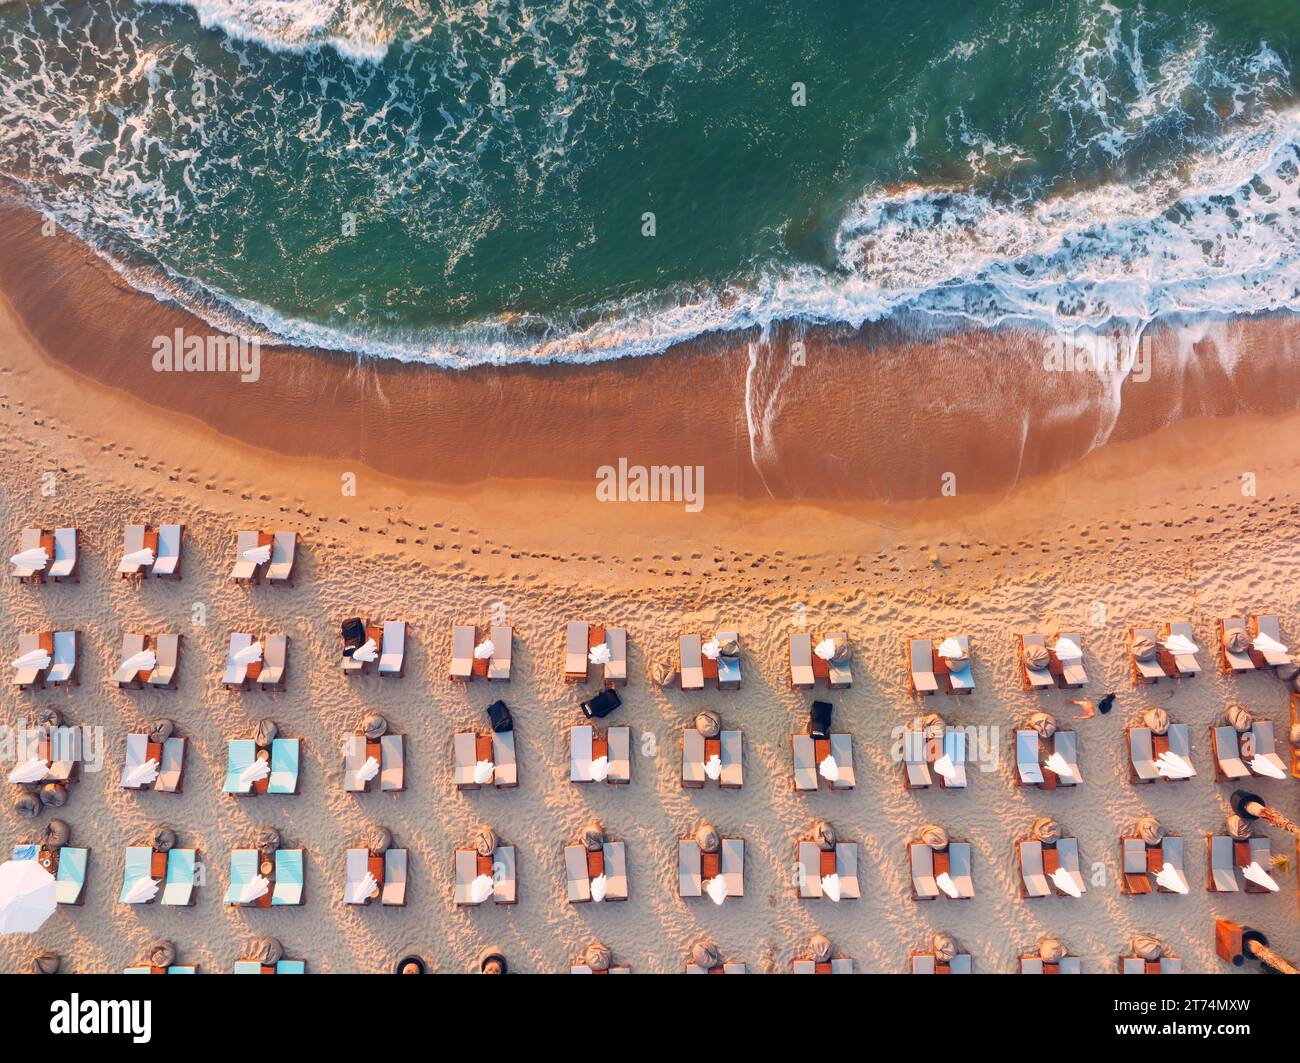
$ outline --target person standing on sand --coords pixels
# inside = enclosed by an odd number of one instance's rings
[[[1079,720],[1092,719],[1099,710],[1104,715],[1110,713],[1116,694],[1112,692],[1105,695],[1098,704],[1094,705],[1091,699],[1085,698],[1072,700],[1071,704],[1082,707],[1082,714],[1075,714],[1074,719]]]

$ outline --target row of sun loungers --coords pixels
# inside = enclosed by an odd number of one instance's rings
[[[222,900],[226,905],[248,907],[297,906],[304,904],[304,850],[279,848],[270,851],[237,848],[230,853],[230,882]],[[146,845],[126,848],[119,903],[191,906],[200,883],[197,849],[175,847],[165,851]],[[711,898],[717,904],[744,896],[745,839],[709,836],[709,830],[678,842],[679,896],[685,899]],[[598,845],[570,844],[563,851],[566,897],[573,904],[629,898],[626,843],[597,838]],[[974,897],[971,844],[944,839],[908,843],[912,900],[920,902],[944,898],[958,900]],[[797,895],[803,900],[860,898],[858,845],[825,837],[796,843]],[[1076,839],[1062,837],[1050,842],[1031,837],[1016,842],[1021,897],[1080,897],[1086,892]],[[515,847],[493,843],[490,854],[470,847],[454,850],[454,904],[474,907],[487,902],[508,905],[517,902],[517,855]],[[1269,838],[1207,837],[1207,890],[1213,892],[1276,893],[1277,885],[1266,874],[1272,856]],[[1135,837],[1121,838],[1122,892],[1129,896],[1188,893],[1181,838],[1167,836],[1152,846]],[[346,849],[345,905],[404,906],[408,881],[408,849],[388,848],[381,853],[360,847]],[[67,846],[46,851],[35,844],[14,846],[12,859],[38,859],[56,878],[56,901],[78,906],[84,899],[89,850]]]
[[[960,635],[938,642],[916,638],[906,640],[909,684],[914,695],[969,694],[974,690],[969,638]],[[1088,681],[1081,657],[1082,635],[1060,632],[1050,648],[1044,635],[1017,636],[1023,689],[1079,688]],[[627,682],[627,631],[573,622],[568,625],[564,677],[570,682],[587,682],[593,662],[602,669],[602,684],[615,687]],[[249,633],[231,633],[223,684],[233,689],[283,689],[288,637],[281,634],[256,639]],[[453,628],[449,678],[465,683],[477,678],[509,681],[514,633],[510,625],[492,625],[489,638],[477,643],[477,628],[459,624]],[[403,676],[408,625],[403,621],[354,622],[356,634],[345,646],[341,669],[350,676],[375,671],[382,676]],[[123,639],[121,662],[113,678],[120,686],[166,688],[175,687],[180,635],[127,633]],[[738,636],[722,632],[706,645],[694,634],[680,638],[682,690],[702,690],[707,679],[722,689],[738,689],[741,679]],[[18,659],[32,658],[15,670],[14,685],[24,687],[76,680],[76,632],[49,632],[21,636]],[[790,635],[790,672],[792,687],[807,690],[820,679],[835,690],[851,686],[850,664],[833,656],[846,642],[842,633],[829,637],[813,649],[809,634]],[[1128,631],[1135,682],[1152,683],[1163,677],[1188,678],[1200,670],[1194,654],[1159,648],[1153,628]],[[1234,652],[1224,649],[1225,670],[1242,671],[1288,663],[1287,648]],[[1280,632],[1276,617],[1251,617],[1251,629]],[[1185,638],[1194,652],[1188,624],[1172,624],[1165,631]],[[48,664],[35,663],[42,649],[52,658]],[[138,667],[144,654],[151,654],[148,667]]]

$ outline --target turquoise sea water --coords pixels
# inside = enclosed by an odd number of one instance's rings
[[[985,323],[1019,318],[1065,328],[1144,322],[1166,313],[1247,311],[1300,305],[1300,116],[1294,109],[1300,5],[1280,0],[1214,3],[991,0],[960,4],[848,0],[760,3],[735,0],[540,0],[536,2],[423,3],[418,0],[23,0],[0,3],[0,168],[37,207],[101,248],[141,287],[182,300],[211,320],[344,350],[465,365],[486,361],[649,355],[697,334],[794,318],[855,324],[903,311]]]

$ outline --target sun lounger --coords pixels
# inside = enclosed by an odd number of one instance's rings
[[[852,667],[850,659],[838,660],[834,658],[826,662],[827,672],[827,684],[829,689],[847,689],[852,687]],[[828,636],[838,648],[848,642],[847,632],[835,632]]]
[[[736,789],[743,787],[742,731],[738,730],[724,730],[719,734],[720,748],[721,774],[718,781],[721,788]]]
[[[1086,672],[1081,658],[1059,658],[1053,648],[1052,654],[1059,664],[1060,668],[1061,685],[1068,688],[1078,688],[1086,684],[1087,680]],[[1059,632],[1056,636],[1056,641],[1067,640],[1082,648],[1083,644],[1083,638],[1081,634],[1076,632]]]
[[[253,641],[253,635],[246,633],[230,633],[226,666],[221,682],[227,688],[245,689],[247,681],[248,664],[235,660],[238,654],[252,645]]]
[[[246,552],[256,549],[259,545],[260,535],[259,531],[239,531],[237,535],[236,548],[236,559],[229,578],[234,581],[253,582],[257,580],[261,565],[249,560],[244,556]]]
[[[1035,729],[1016,730],[1016,742],[1017,780],[1022,785],[1041,785],[1044,780],[1039,760],[1040,752],[1040,735]]]
[[[78,674],[78,657],[79,631],[56,631],[53,636],[53,646],[52,663],[44,678],[47,685],[76,685]]]
[[[55,876],[55,899],[57,904],[77,906],[83,905],[89,849],[65,846],[58,850],[58,865]]]
[[[718,671],[718,685],[721,690],[739,689],[742,684],[740,656],[728,657],[720,654],[716,662]],[[715,639],[721,644],[725,645],[730,642],[740,643],[740,635],[735,632],[718,632]]]
[[[79,534],[76,528],[57,528],[54,532],[54,556],[46,571],[47,577],[58,582],[64,579],[78,580],[78,548]]]
[[[126,662],[133,656],[143,651],[147,641],[147,635],[136,633],[127,633],[123,635],[119,667],[111,679],[120,687],[140,687],[139,670],[126,667]]]
[[[969,636],[955,636],[953,639],[961,649],[963,657],[960,667],[954,670],[942,656],[938,658],[938,670],[941,670],[946,682],[946,693],[955,695],[972,693],[975,688],[972,665],[972,659]]]
[[[176,685],[180,640],[180,634],[170,633],[153,636],[153,647],[156,659],[156,666],[146,679],[147,686],[157,689],[175,689]]]
[[[908,649],[911,691],[917,695],[929,695],[938,691],[938,683],[934,674],[932,641],[928,639],[908,639]]]
[[[146,762],[149,742],[148,736],[144,734],[128,734],[126,738],[126,754],[124,767],[120,779],[120,785],[125,788],[138,788],[136,784],[128,783],[128,778],[132,772]]]
[[[1255,739],[1256,755],[1254,759],[1262,759],[1268,761],[1279,771],[1285,774],[1287,769],[1276,752],[1273,721],[1265,720],[1255,720],[1252,727],[1252,732]],[[1268,777],[1265,773],[1257,770],[1252,763],[1251,772]]]
[[[263,651],[262,666],[256,680],[257,685],[262,689],[284,690],[285,684],[288,636],[281,634],[265,636],[263,640]]]
[[[1044,870],[1043,845],[1039,840],[1023,840],[1017,842],[1018,859],[1021,881],[1021,895],[1025,898],[1040,898],[1048,896],[1052,893],[1052,887]]]
[[[1248,880],[1241,873],[1242,869],[1252,863],[1257,863],[1266,871],[1270,870],[1271,856],[1271,843],[1269,838],[1262,836],[1238,840],[1226,835],[1215,835],[1207,837],[1208,859],[1208,876],[1207,889],[1212,892],[1237,892],[1258,893],[1271,892],[1266,887]]]
[[[181,578],[181,554],[184,531],[184,526],[177,524],[163,524],[158,531],[158,545],[152,571],[155,577]]]
[[[146,525],[127,525],[124,531],[123,544],[123,559],[142,551],[145,547]],[[142,575],[144,569],[149,566],[145,564],[123,560],[119,564],[117,571],[124,578]]]
[[[263,965],[257,960],[240,960],[235,962],[232,973],[260,975],[271,974],[305,974],[305,961],[299,960],[287,960],[283,959],[272,965]]]
[[[475,628],[471,626],[458,625],[453,627],[453,642],[449,676],[452,680],[468,682],[473,678],[475,639]]]
[[[1181,974],[1183,969],[1181,958],[1165,955],[1154,961],[1146,961],[1141,956],[1120,957],[1120,973],[1126,975],[1134,974],[1138,975],[1155,974]]]
[[[815,842],[801,840],[797,847],[797,860],[799,868],[797,895],[802,899],[822,899],[825,895],[821,880],[833,872],[838,877],[841,899],[860,899],[860,889],[858,874],[858,847],[856,843],[838,842],[833,852],[821,850]]]
[[[123,883],[119,896],[119,903],[152,903],[148,902],[129,901],[127,899],[137,882],[152,877],[153,851],[150,846],[131,846],[126,849],[124,865]]]
[[[1128,736],[1130,767],[1130,782],[1150,782],[1161,778],[1156,766],[1153,745],[1153,735],[1150,729],[1145,727],[1130,727],[1128,731]]]
[[[381,792],[402,792],[405,788],[404,765],[404,735],[386,734],[380,738],[381,755],[380,786]]]
[[[704,685],[703,659],[701,649],[702,641],[699,635],[683,635],[679,640],[680,672],[680,681],[682,690],[702,690]]]
[[[408,855],[407,849],[390,849],[384,853],[384,880],[380,898],[382,904],[386,906],[405,906],[406,902]]]
[[[592,725],[576,725],[570,730],[571,740],[570,781],[576,783],[588,783],[598,781],[592,777],[592,762],[596,757],[601,742]],[[603,781],[613,784],[622,784],[630,782],[630,726],[610,726],[605,733],[603,755],[607,757],[608,771]]]
[[[267,794],[292,795],[298,793],[299,781],[299,768],[301,752],[301,740],[295,739],[276,738],[272,742]]]
[[[38,685],[42,685],[46,669],[34,667],[24,667],[14,669],[13,685],[22,689],[26,689]],[[39,635],[31,634],[19,636],[17,655],[20,658],[41,648],[41,640]]]
[[[363,897],[361,890],[370,868],[370,852],[364,848],[349,848],[346,852],[345,861],[345,886],[344,903],[350,905],[368,905],[379,896],[378,892]]]
[[[18,553],[20,554],[41,548],[43,534],[42,529],[28,528],[20,531]],[[11,569],[11,577],[23,582],[43,580],[45,573],[44,569],[37,570],[16,564],[12,564]],[[47,557],[47,568],[49,558]]]
[[[962,728],[954,727],[945,729],[941,753],[951,761],[954,770],[951,780],[939,774],[940,785],[946,789],[958,789],[967,787],[966,761],[966,732]]]
[[[364,783],[359,780],[358,775],[368,759],[366,741],[364,735],[350,735],[345,739],[344,756],[344,791],[349,792],[363,792],[369,790],[369,783]]]
[[[815,679],[812,662],[812,645],[811,636],[806,633],[792,633],[789,637],[790,682],[793,689],[809,689],[815,686]]]
[[[1227,618],[1219,621],[1221,660],[1221,670],[1222,674],[1246,672],[1256,669],[1256,664],[1250,653],[1249,648],[1245,651],[1234,653],[1227,648],[1226,639],[1227,632],[1234,630],[1248,631],[1246,620],[1242,618]]]
[[[233,739],[228,742],[227,770],[222,792],[232,794],[250,794],[252,790],[252,782],[241,782],[240,777],[243,772],[252,766],[256,758],[257,744],[251,739]]]
[[[1209,881],[1207,887],[1211,892],[1239,892],[1239,886],[1237,881],[1233,853],[1233,839],[1229,836],[1216,835],[1209,838]]]
[[[383,626],[383,634],[381,652],[378,663],[378,672],[380,676],[392,676],[401,677],[404,673],[404,658],[407,627],[404,621],[386,621]]]
[[[265,572],[265,578],[268,583],[281,583],[292,586],[292,574],[296,553],[297,533],[290,531],[279,531],[274,533],[271,556]]]
[[[564,678],[569,682],[586,682],[588,678],[589,626],[586,622],[571,622],[567,623],[566,636],[566,648]]]
[[[1181,654],[1166,651],[1171,659],[1172,665],[1169,673],[1177,678],[1189,678],[1200,672],[1201,668],[1195,653]],[[1164,631],[1166,641],[1173,636],[1182,636],[1195,645],[1196,643],[1193,626],[1187,622],[1177,622],[1166,625]]]
[[[927,752],[928,741],[923,731],[908,728],[903,735],[903,762],[905,785],[907,789],[916,789],[927,788],[932,785],[933,780],[930,770]]]
[[[1251,773],[1241,758],[1239,735],[1232,726],[1218,726],[1210,729],[1216,762],[1216,782],[1220,782],[1248,777]]]
[[[196,873],[197,851],[193,849],[178,849],[174,848],[167,853],[166,875],[160,896],[162,905],[177,906],[191,906],[194,902],[194,891],[196,884]]]
[[[913,900],[925,900],[934,899],[944,895],[937,885],[934,866],[934,851],[929,845],[919,842],[913,842],[908,845],[912,893]]]
[[[1053,737],[1053,752],[1063,759],[1070,770],[1069,775],[1057,775],[1057,786],[1070,786],[1082,784],[1081,773],[1078,764],[1078,737],[1076,731],[1064,731],[1058,730]]]
[[[1077,838],[1060,838],[1055,845],[1059,867],[1064,870],[1073,881],[1077,889],[1082,893],[1086,892],[1086,886],[1081,872]],[[1058,889],[1058,895],[1069,895]]]
[[[1132,664],[1135,685],[1153,684],[1165,677],[1165,670],[1161,662],[1161,652],[1158,646],[1156,653],[1147,660],[1140,660],[1133,652],[1134,643],[1139,639],[1147,639],[1153,643],[1157,642],[1156,632],[1154,628],[1137,628],[1131,627],[1128,631],[1129,651]]]
[[[1051,688],[1054,684],[1050,666],[1037,670],[1029,668],[1025,661],[1025,651],[1033,647],[1040,647],[1046,651],[1047,645],[1045,637],[1040,634],[1030,634],[1018,637],[1019,649],[1018,659],[1021,670],[1023,689],[1027,690]]]
[[[606,630],[606,643],[610,652],[610,660],[604,664],[604,681],[609,685],[625,685],[627,680],[627,633],[625,628],[609,626]]]
[[[274,869],[270,905],[275,906],[299,906],[303,903],[304,881],[304,849],[275,849],[273,861]]]
[[[513,641],[513,627],[504,625],[491,627],[490,638],[494,647],[494,652],[488,663],[487,679],[508,682],[510,677]]]
[[[184,762],[188,742],[184,737],[171,736],[162,743],[162,756],[159,768],[159,774],[154,784],[154,791],[161,793],[183,793]]]
[[[1167,835],[1159,845],[1148,847],[1140,837],[1122,837],[1122,869],[1121,890],[1126,895],[1148,895],[1153,892],[1178,893],[1173,889],[1168,889],[1156,881],[1156,877],[1166,865],[1178,876],[1185,890],[1187,886],[1184,864],[1183,838]]]
[[[819,766],[828,756],[833,760],[838,771],[838,779],[826,783],[828,789],[838,791],[852,790],[856,782],[852,756],[852,739],[850,733],[834,732],[828,735],[824,742],[806,734],[792,735],[792,751],[794,770],[794,790],[799,791],[814,791],[820,788],[823,778]]]
[[[1285,645],[1282,641],[1279,617],[1275,615],[1252,615],[1251,620],[1252,641],[1262,634],[1280,645]],[[1265,667],[1277,667],[1290,664],[1290,657],[1287,651],[1265,647],[1253,647],[1253,653],[1262,657]]]

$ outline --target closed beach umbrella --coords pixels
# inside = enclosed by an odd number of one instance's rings
[[[59,973],[61,965],[61,958],[59,954],[52,951],[44,951],[37,954],[33,959],[31,965],[31,974],[38,974],[51,975]]]
[[[177,957],[176,948],[170,940],[163,940],[154,944],[148,953],[147,960],[149,966],[165,968],[174,965]]]
[[[171,719],[161,718],[153,722],[149,736],[151,741],[160,744],[164,743],[174,734],[175,726]]]
[[[1133,953],[1146,961],[1152,962],[1160,959],[1164,953],[1163,945],[1157,938],[1148,934],[1136,934],[1132,940]]]
[[[1049,663],[1050,657],[1045,646],[1034,644],[1025,647],[1023,657],[1026,665],[1030,670],[1039,671],[1045,669]]]
[[[694,719],[695,729],[706,738],[714,738],[719,735],[721,728],[721,722],[719,714],[712,710],[703,710],[696,715]]]
[[[1045,938],[1040,941],[1039,952],[1040,958],[1046,963],[1059,963],[1067,954],[1065,947],[1059,940],[1052,938]]]
[[[592,821],[583,827],[580,838],[582,846],[589,852],[598,851],[602,849],[606,839],[602,824],[596,821]]]
[[[483,856],[492,856],[499,844],[497,834],[489,827],[482,827],[475,833],[474,846],[477,853]]]
[[[1044,739],[1051,738],[1056,733],[1057,725],[1053,716],[1046,712],[1036,712],[1030,718],[1029,725],[1034,730]]]
[[[1228,707],[1225,714],[1228,724],[1238,732],[1243,733],[1251,730],[1254,721],[1250,712],[1242,704],[1233,704]]]
[[[35,933],[55,910],[55,878],[36,860],[8,860],[0,866],[0,934]]]
[[[1236,654],[1245,653],[1251,645],[1249,636],[1243,628],[1234,628],[1224,632],[1224,646],[1227,651]]]
[[[8,783],[17,785],[41,782],[48,775],[48,767],[45,761],[38,758],[33,758],[20,762],[8,775]]]
[[[261,964],[270,965],[277,963],[284,955],[283,948],[279,940],[273,937],[266,937],[259,941],[252,956]]]
[[[1165,835],[1165,829],[1155,816],[1142,816],[1137,822],[1137,833],[1145,845],[1154,846],[1161,843]]]
[[[42,829],[40,838],[42,848],[49,850],[57,850],[67,845],[70,840],[70,827],[66,822],[60,819],[51,819]]]
[[[677,671],[672,665],[660,660],[654,664],[650,673],[651,679],[654,684],[662,688],[666,688],[673,684],[677,677]]]
[[[385,826],[375,825],[369,828],[366,835],[366,847],[369,852],[377,856],[382,855],[391,847],[393,841],[391,832]]]
[[[146,649],[132,655],[122,662],[122,669],[133,673],[143,671],[152,671],[157,665],[156,655],[152,649]]]
[[[1140,661],[1148,661],[1155,657],[1157,650],[1157,646],[1154,640],[1146,636],[1135,638],[1132,644],[1132,652],[1134,657]]]
[[[268,747],[278,736],[278,726],[272,719],[262,719],[258,723],[254,738],[255,744],[262,748]]]
[[[1168,714],[1164,709],[1157,707],[1146,709],[1142,717],[1144,725],[1157,735],[1163,735],[1167,733],[1170,723]]]

